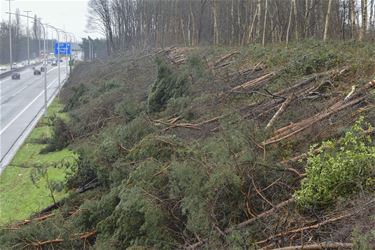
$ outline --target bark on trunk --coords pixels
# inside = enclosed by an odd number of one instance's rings
[[[324,32],[323,41],[326,41],[327,39],[328,28],[329,26],[330,17],[332,2],[332,0],[329,0],[328,5],[328,7],[325,20],[325,25]]]

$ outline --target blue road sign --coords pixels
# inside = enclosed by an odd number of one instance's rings
[[[66,42],[59,43],[59,47],[57,42],[55,42],[54,47],[54,54],[57,56],[60,51],[60,55],[71,55],[71,44],[69,43],[64,43]]]

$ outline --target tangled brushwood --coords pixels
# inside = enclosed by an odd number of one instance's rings
[[[69,166],[65,187],[71,193],[68,197],[24,221],[13,222],[0,229],[0,245],[5,249],[284,249],[373,249],[375,245],[374,230],[375,195],[375,152],[374,135],[375,107],[375,50],[372,44],[324,43],[309,41],[299,45],[265,47],[221,48],[168,48],[114,58],[107,62],[82,63],[76,66],[60,97],[69,119],[54,120],[54,135],[45,151],[58,150],[66,146],[78,154],[76,164]]]

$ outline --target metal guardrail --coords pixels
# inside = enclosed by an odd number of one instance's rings
[[[5,78],[9,76],[14,72],[19,72],[29,67],[31,67],[36,66],[42,64],[42,62],[37,62],[39,63],[32,64],[19,68],[10,70],[6,72],[0,74],[0,79],[1,79]]]
[[[15,70],[11,70],[4,73],[1,73],[0,75],[0,79],[2,79],[11,75]]]

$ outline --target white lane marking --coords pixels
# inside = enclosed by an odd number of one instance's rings
[[[12,95],[11,94],[11,98],[15,97],[17,94],[21,92],[29,86],[27,85],[25,86],[21,89]]]
[[[9,78],[4,80],[0,80],[0,82],[1,84],[7,81],[13,80],[10,78],[12,77]],[[55,67],[50,70],[46,72],[48,73],[47,74],[52,71],[58,68],[59,67]],[[30,71],[27,69],[25,69],[25,73],[32,73],[27,71]],[[31,71],[31,69],[29,70]]]
[[[39,95],[30,102],[23,110],[19,113],[0,131],[0,135],[7,129],[9,128],[11,124],[15,122],[31,105],[42,95],[44,94],[44,91],[42,91]],[[47,89],[52,85],[59,79],[57,77],[55,80],[50,83],[47,87]]]
[[[29,86],[33,85],[31,84],[27,84],[26,86],[18,91],[12,95],[11,96],[12,99],[14,97],[22,91]],[[48,71],[47,70],[47,74],[52,71],[56,69],[57,68],[54,68]],[[41,79],[44,79],[44,77],[42,73],[43,78]],[[8,89],[8,92],[13,91],[11,90],[9,91]],[[67,72],[63,72],[63,74],[65,73]],[[33,82],[35,82],[34,80]]]

